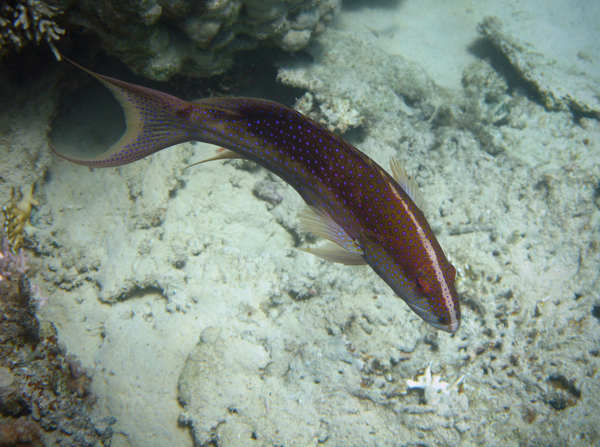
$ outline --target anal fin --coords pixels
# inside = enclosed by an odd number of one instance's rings
[[[191,168],[190,167],[207,162],[212,161],[231,159],[245,159],[247,158],[233,151],[227,149],[221,148],[222,150],[216,155],[207,159],[205,159],[187,166],[183,169]]]
[[[332,243],[328,243],[321,247],[304,249],[302,250],[328,261],[349,265],[365,265],[367,264],[361,254],[348,251],[336,244]]]

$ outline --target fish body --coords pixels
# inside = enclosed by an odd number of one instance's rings
[[[233,156],[252,160],[280,177],[296,190],[312,210],[304,214],[304,221],[311,230],[337,244],[323,250],[306,250],[327,259],[348,264],[367,264],[424,320],[438,329],[453,333],[458,330],[461,317],[460,306],[455,289],[455,269],[447,260],[423,213],[414,201],[420,201],[414,180],[409,179],[401,168],[397,167],[394,178],[365,154],[325,128],[296,111],[275,102],[252,98],[207,98],[194,102],[185,101],[167,94],[100,75],[80,67],[95,77],[110,89],[124,109],[127,129],[121,138],[104,153],[94,158],[80,159],[58,155],[73,162],[93,167],[119,166],[133,162],[165,148],[187,141],[200,141],[220,146],[234,152]]]

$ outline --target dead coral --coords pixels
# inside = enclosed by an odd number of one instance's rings
[[[65,30],[61,28],[54,22],[53,17],[61,13],[58,9],[48,5],[39,0],[11,0],[0,2],[0,57],[14,49],[18,51],[29,42],[34,42],[39,43],[44,40],[49,43],[59,40],[61,35],[65,33]]]

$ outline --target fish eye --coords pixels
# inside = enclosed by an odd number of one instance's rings
[[[417,288],[420,292],[425,293],[427,294],[431,292],[431,287],[427,281],[422,277],[418,277],[420,278],[417,278]]]

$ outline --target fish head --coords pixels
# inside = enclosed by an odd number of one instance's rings
[[[382,244],[380,240],[371,240],[363,235],[362,245],[364,250],[364,257],[367,262],[375,271],[410,308],[425,321],[437,329],[452,333],[457,332],[460,326],[461,316],[460,305],[455,286],[456,271],[453,265],[448,262],[435,240],[428,246],[418,248],[414,247],[410,257],[404,250],[389,244]]]
[[[461,317],[459,300],[455,287],[456,270],[452,264],[446,262],[437,272],[424,268],[417,269],[416,273],[408,273],[406,281],[413,288],[407,292],[406,287],[395,292],[404,299],[411,309],[425,321],[437,329],[452,333],[457,332],[460,326]]]

